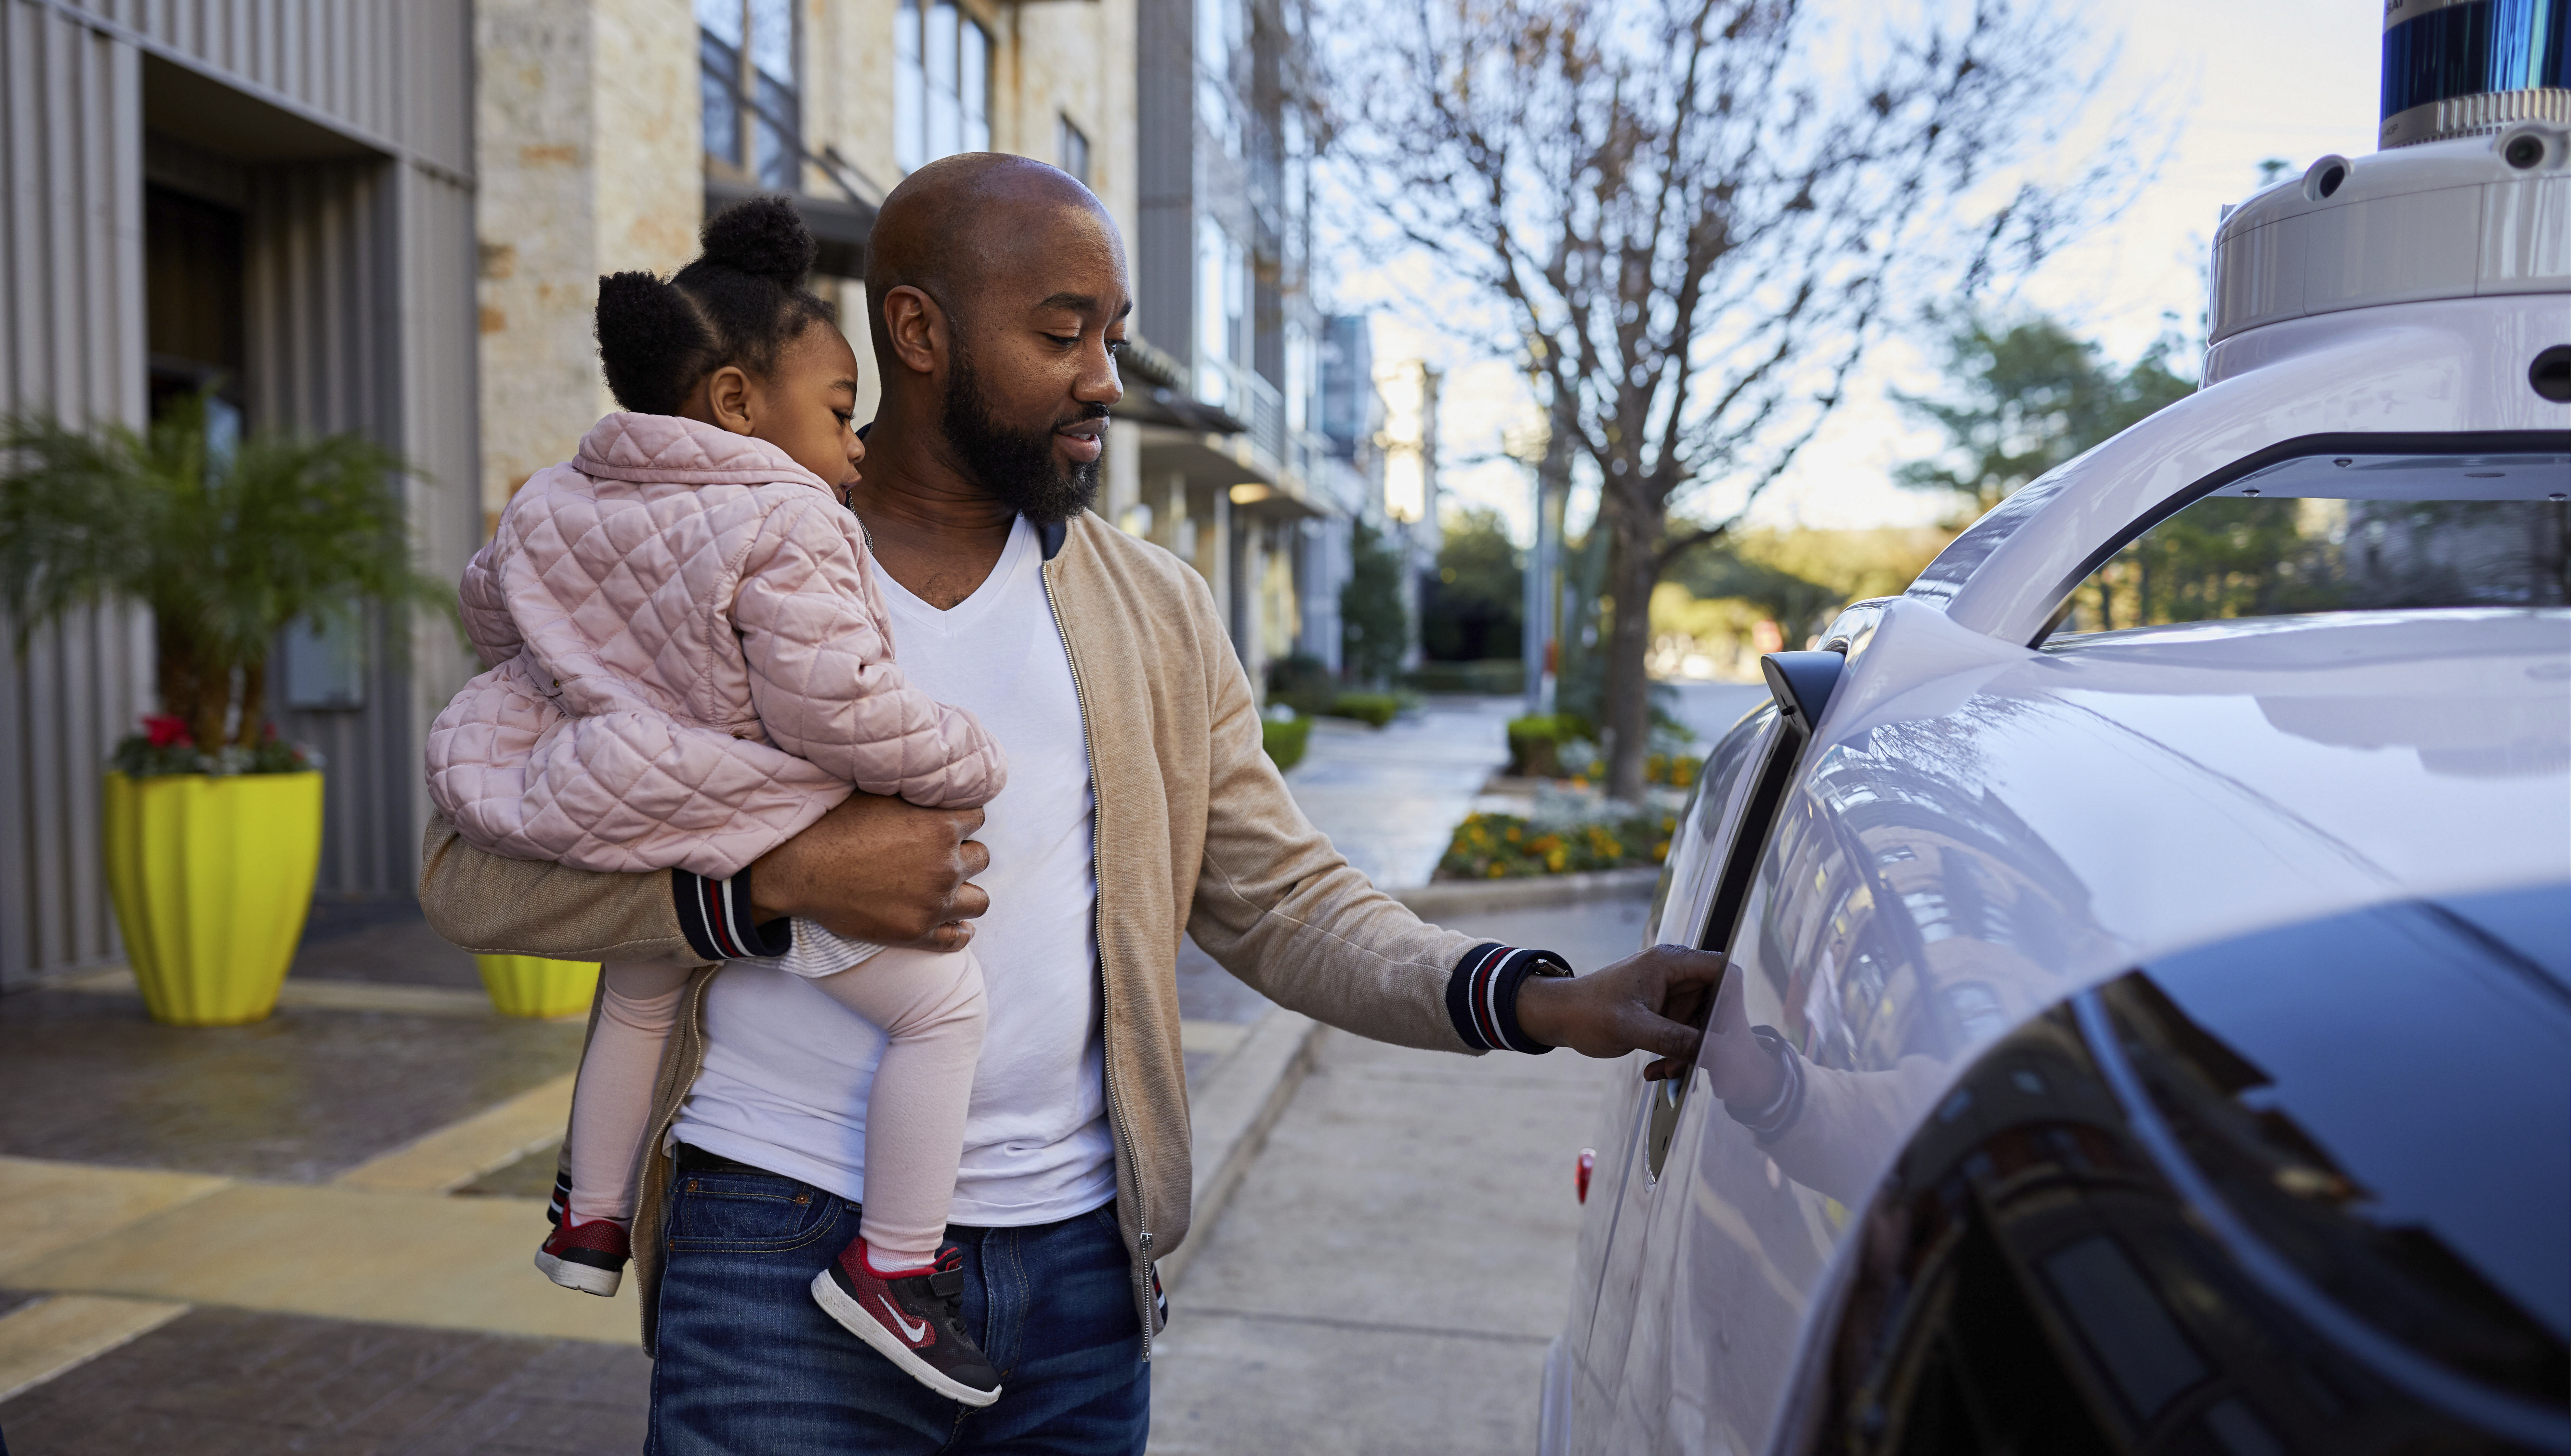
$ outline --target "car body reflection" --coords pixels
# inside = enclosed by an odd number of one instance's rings
[[[2565,1228],[2571,1228],[2571,1121],[2560,1070],[2571,1063],[2571,886],[2549,885],[2469,901],[2381,906],[2167,958],[2028,1023],[1982,1056],[1908,1147],[1867,1212],[1823,1378],[1800,1416],[1809,1451],[1916,1455],[1992,1450],[2279,1453],[2553,1450],[2567,1432]],[[2397,1135],[2395,1105],[2453,1133],[2454,1148]],[[2483,1075],[2459,1080],[2426,1072],[2453,1051],[2478,1057]]]

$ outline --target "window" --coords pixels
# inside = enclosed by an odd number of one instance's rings
[[[895,161],[907,173],[949,154],[990,150],[988,111],[989,43],[986,31],[948,0],[902,0],[896,15]]]
[[[1086,135],[1066,114],[1058,119],[1058,164],[1062,170],[1086,185],[1090,184],[1090,142]]]
[[[1245,408],[1248,401],[1229,402],[1229,372],[1215,361],[1238,364],[1249,355],[1247,254],[1242,244],[1215,219],[1200,214],[1198,233],[1198,312],[1199,398],[1220,407],[1230,402]]]
[[[1233,78],[1234,55],[1243,48],[1245,15],[1241,0],[1196,0],[1195,28],[1198,105],[1201,121],[1221,144],[1226,156],[1238,159],[1244,154],[1243,124],[1236,105]]]
[[[1796,720],[1786,719],[1770,704],[1737,723],[1708,756],[1686,830],[1673,842],[1668,894],[1689,893],[1686,908],[1693,911],[1701,891],[1706,914],[1701,926],[1662,924],[1662,936],[1687,935],[1701,948],[1731,953],[1749,899],[1751,884],[1806,734]],[[1659,1182],[1694,1076],[1693,1065],[1684,1076],[1646,1086],[1645,1159],[1649,1180]],[[1713,1006],[1709,996],[1698,1025]],[[1682,872],[1694,882],[1679,884]]]
[[[721,170],[775,191],[800,191],[800,98],[796,82],[793,0],[695,0],[700,30],[704,147],[709,160]]]
[[[2565,504],[2571,457],[2553,453],[2371,453],[2353,450],[2292,457],[2239,475],[2142,530],[2071,590],[2052,631],[2078,633],[2216,620],[2354,610],[2561,606],[2571,599],[2571,507]]]

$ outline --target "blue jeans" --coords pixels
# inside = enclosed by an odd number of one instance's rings
[[[659,1302],[648,1451],[653,1456],[818,1456],[822,1453],[1042,1453],[1046,1456],[1141,1456],[1149,1424],[1149,1382],[1128,1257],[1110,1205],[1055,1223],[1010,1228],[949,1227],[964,1256],[963,1318],[1003,1376],[1004,1394],[988,1409],[970,1410],[919,1385],[830,1319],[808,1293],[811,1280],[857,1232],[859,1207],[806,1184],[765,1173],[680,1171],[673,1180]]]

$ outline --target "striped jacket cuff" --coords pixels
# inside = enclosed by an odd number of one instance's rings
[[[792,946],[791,921],[780,918],[762,924],[754,923],[750,871],[746,868],[727,879],[711,879],[680,868],[672,871],[673,890],[681,929],[694,953],[708,962],[782,955]]]
[[[1475,1050],[1510,1050],[1530,1054],[1545,1054],[1554,1048],[1530,1038],[1519,1026],[1515,1006],[1520,985],[1531,975],[1568,976],[1572,973],[1559,956],[1548,951],[1484,943],[1467,952],[1452,972],[1446,993],[1447,1009],[1459,1036]]]

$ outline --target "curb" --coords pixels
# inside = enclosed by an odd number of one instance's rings
[[[1312,1054],[1325,1027],[1302,1015],[1279,1006],[1252,1025],[1238,1049],[1210,1074],[1202,1090],[1191,1096],[1192,1209],[1189,1233],[1174,1250],[1156,1260],[1165,1292],[1175,1290],[1196,1253],[1209,1241],[1214,1224],[1312,1064]]]
[[[1659,866],[1642,867],[1484,881],[1450,881],[1388,892],[1424,920],[1441,921],[1449,917],[1627,899],[1647,899],[1655,892],[1661,873]]]

